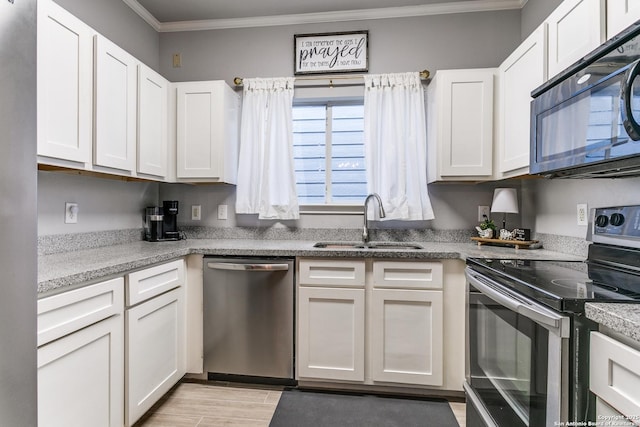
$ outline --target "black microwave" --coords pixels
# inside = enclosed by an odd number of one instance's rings
[[[531,117],[530,173],[551,177],[576,177],[580,178],[640,176],[640,21],[633,25],[560,74],[532,92]]]

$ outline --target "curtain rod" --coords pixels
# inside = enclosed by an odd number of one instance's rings
[[[361,79],[365,76],[362,74],[355,74],[353,75],[338,75],[332,76],[328,75],[320,76],[309,76],[295,77],[295,81],[301,81],[322,80],[324,81],[329,80],[331,85],[333,80],[344,80],[357,79]],[[430,76],[430,72],[426,69],[419,72],[420,78],[424,80],[428,79]],[[233,81],[236,86],[243,86],[243,78],[239,77],[234,77]]]

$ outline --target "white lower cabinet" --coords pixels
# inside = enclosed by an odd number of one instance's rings
[[[298,327],[297,331],[298,351],[297,377],[300,382],[319,382],[346,383],[383,386],[421,386],[455,390],[460,390],[464,375],[464,359],[458,353],[464,354],[464,329],[445,326],[445,291],[443,269],[447,262],[421,261],[392,261],[365,259],[309,259],[299,259],[298,270]],[[461,283],[451,285],[449,308],[458,309],[458,314],[448,314],[448,319],[459,318],[459,313],[464,311],[464,297],[457,304],[454,300],[464,296],[464,275],[456,273],[454,279]],[[451,332],[450,343],[444,343],[445,330]],[[445,350],[451,353],[449,362],[445,363]]]
[[[123,307],[123,277],[39,300],[38,305],[38,426],[79,427],[89,426],[121,427],[124,419],[124,332],[122,311]]]
[[[137,305],[127,308],[125,312],[126,338],[125,364],[126,368],[125,392],[126,410],[125,415],[126,425],[131,426],[173,386],[179,381],[186,372],[185,347],[184,280],[184,260],[178,260],[132,273],[127,276],[127,301],[140,301]],[[145,294],[144,289],[155,289],[159,292],[148,292],[148,299],[138,300],[139,296]],[[174,289],[159,294],[169,285]]]
[[[123,349],[123,327],[122,316],[114,316],[53,342],[38,349],[38,426],[78,427],[95,426],[114,427],[122,425],[123,415],[123,380],[124,376]]]
[[[373,381],[439,386],[443,385],[443,318],[442,314],[443,302],[443,291],[373,289],[372,295],[370,323],[371,327],[371,374]]]
[[[185,372],[184,359],[184,333],[183,288],[180,287],[126,311],[127,337],[127,374],[126,383],[127,419],[128,425],[132,425],[175,384],[181,379]]]
[[[590,389],[597,397],[599,402],[596,407],[598,421],[610,421],[610,425],[634,425],[626,424],[627,420],[619,415],[627,416],[635,423],[639,423],[640,407],[640,367],[640,343],[636,343],[635,348],[599,332],[591,332],[590,339]]]
[[[299,293],[298,375],[302,377],[354,381],[364,381],[365,293],[364,289],[345,289],[301,287]]]

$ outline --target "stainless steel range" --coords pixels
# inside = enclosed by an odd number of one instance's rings
[[[592,212],[589,237],[592,242],[586,262],[532,260],[468,259],[466,273],[468,284],[468,313],[467,376],[465,386],[467,398],[467,426],[548,426],[595,421],[595,400],[589,389],[588,368],[589,332],[598,326],[584,316],[585,302],[640,302],[640,206],[597,208]]]

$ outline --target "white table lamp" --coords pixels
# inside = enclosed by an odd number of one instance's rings
[[[506,217],[507,213],[518,213],[519,211],[518,207],[517,192],[515,188],[495,188],[494,193],[493,200],[491,208],[491,212],[503,213],[503,220],[502,229],[506,229]]]

